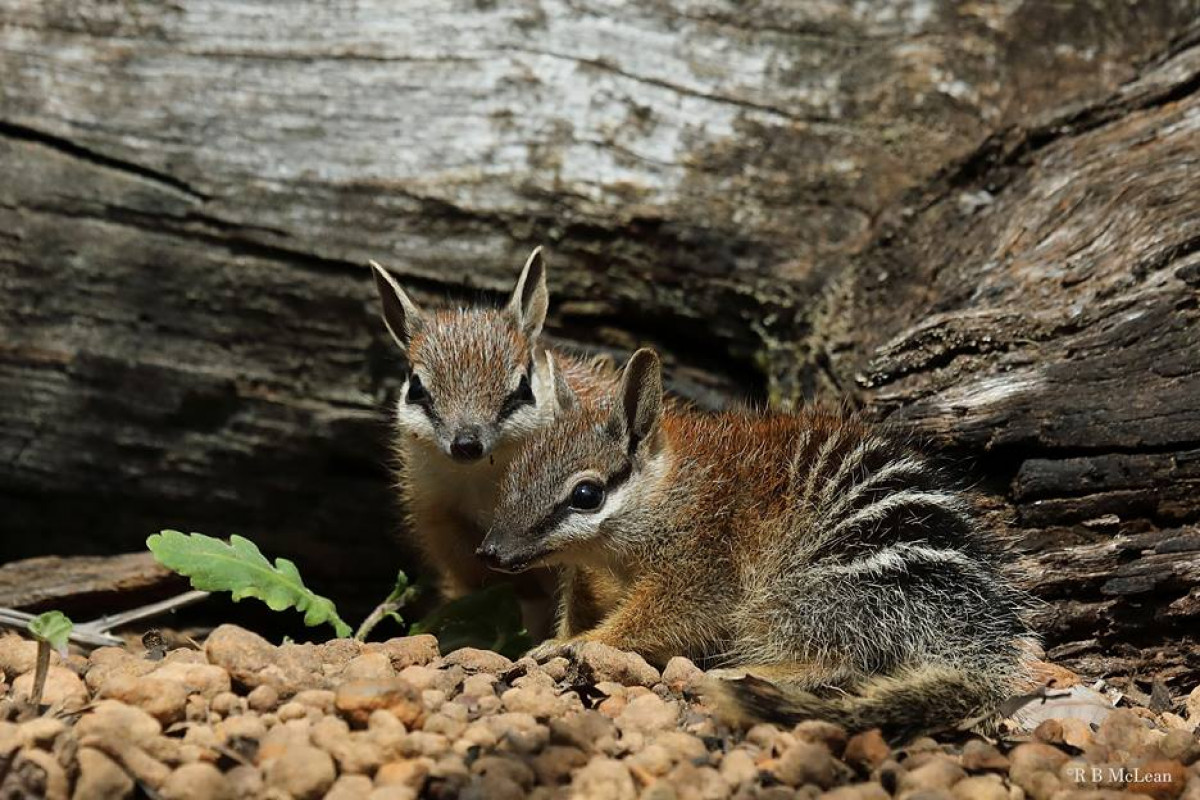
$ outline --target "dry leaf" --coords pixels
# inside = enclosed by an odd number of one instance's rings
[[[1046,719],[1078,719],[1089,725],[1097,725],[1113,712],[1113,707],[1109,700],[1099,693],[1085,686],[1077,684],[1069,689],[1062,691],[1055,690],[1047,691],[1043,697],[1034,697],[1012,714],[1012,719],[1017,730],[1031,731]]]

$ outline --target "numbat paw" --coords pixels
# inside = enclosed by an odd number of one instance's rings
[[[550,639],[529,650],[525,655],[541,663],[561,656],[574,661],[577,649],[581,643],[577,640],[555,639]]]

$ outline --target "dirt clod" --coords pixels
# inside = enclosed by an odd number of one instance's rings
[[[383,679],[354,680],[342,684],[335,692],[335,705],[339,713],[358,726],[365,726],[372,712],[378,710],[387,710],[408,727],[423,715],[420,692],[402,678]]]
[[[336,768],[332,757],[325,751],[311,745],[297,744],[286,749],[282,754],[267,765],[265,773],[266,786],[281,790],[300,800],[319,800],[333,784],[337,776]]]

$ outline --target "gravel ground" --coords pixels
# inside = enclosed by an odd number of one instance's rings
[[[54,658],[43,699],[51,708],[39,717],[27,706],[37,645],[13,635],[0,638],[0,798],[269,798],[405,800],[418,797],[495,799],[534,797],[690,799],[828,797],[838,800],[1036,800],[1114,797],[1121,794],[1200,800],[1200,689],[1171,711],[1157,713],[1141,708],[1106,711],[1098,721],[1064,703],[1064,718],[1041,721],[1032,734],[995,741],[964,735],[949,743],[923,739],[892,750],[874,731],[850,737],[836,726],[811,721],[786,730],[769,724],[734,733],[715,722],[696,694],[703,673],[685,659],[673,659],[661,673],[634,654],[588,644],[576,660],[556,659],[542,665],[469,648],[442,655],[433,636],[416,636],[362,645],[351,641],[275,646],[249,631],[228,624],[213,631],[201,650],[176,649],[159,660],[122,648],[102,648],[85,657]]]

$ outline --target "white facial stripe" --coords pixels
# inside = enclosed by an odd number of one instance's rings
[[[631,488],[628,481],[606,496],[606,500],[599,510],[592,512],[572,512],[557,526],[547,534],[546,542],[556,547],[570,543],[586,541],[595,537],[603,523],[612,516],[622,510],[628,498]]]
[[[547,542],[557,546],[577,541],[586,541],[594,536],[598,526],[594,522],[593,515],[585,515],[572,513],[547,536]]]
[[[397,427],[407,434],[418,434],[424,438],[432,440],[436,439],[436,432],[431,422],[425,412],[418,408],[407,403],[402,399],[398,404],[395,416]]]
[[[415,434],[425,439],[436,440],[436,431],[427,414],[418,406],[408,403],[406,399],[411,381],[407,377],[401,387],[395,411],[395,418],[397,427],[407,434]],[[419,373],[415,373],[419,377]]]
[[[577,514],[573,516],[589,518],[593,524],[593,528],[597,528],[607,519],[622,510],[631,490],[631,482],[627,481],[611,492],[607,493],[605,502],[598,511],[587,514]]]
[[[499,426],[502,438],[509,441],[520,440],[532,435],[544,427],[552,421],[554,410],[550,405],[534,403],[536,405],[526,405],[509,415]]]
[[[499,424],[503,436],[508,439],[521,438],[535,433],[551,421],[557,410],[555,402],[547,402],[547,398],[554,398],[554,382],[552,361],[548,357],[540,358],[535,354],[531,379],[531,386],[534,396],[534,403],[517,409]],[[515,391],[520,382],[523,371],[515,374],[510,391]],[[544,362],[548,369],[542,368]]]
[[[548,550],[558,550],[575,543],[582,543],[597,538],[600,534],[600,529],[608,519],[623,513],[627,504],[637,504],[637,494],[658,485],[669,467],[669,459],[665,453],[659,453],[647,461],[631,475],[629,479],[607,494],[605,503],[596,512],[574,512],[569,514],[552,530],[545,533],[545,542]],[[611,544],[619,548],[631,544],[620,540],[618,529],[606,532]],[[585,471],[579,476],[588,476]]]

